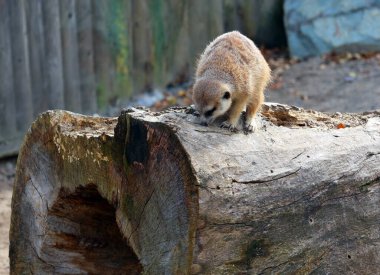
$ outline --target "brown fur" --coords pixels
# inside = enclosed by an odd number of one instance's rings
[[[253,118],[259,109],[264,99],[264,91],[270,79],[270,68],[259,50],[250,39],[236,31],[222,34],[208,45],[198,61],[195,83],[193,91],[193,99],[200,112],[206,106],[218,106],[224,91],[228,89],[231,94],[232,104],[228,111],[229,116],[228,123],[231,127],[236,127],[241,113],[245,107],[247,112],[246,121],[249,126]]]

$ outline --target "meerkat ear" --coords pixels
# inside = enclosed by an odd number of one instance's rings
[[[223,99],[229,99],[230,97],[231,96],[229,91],[226,91],[223,96]]]

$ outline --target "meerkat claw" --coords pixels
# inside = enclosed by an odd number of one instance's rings
[[[255,132],[255,131],[257,127],[256,123],[253,120],[250,124],[244,123],[243,130],[245,134],[251,133]]]
[[[245,125],[243,128],[244,133],[246,134],[253,133],[255,131],[255,127],[251,125]]]
[[[220,128],[228,129],[229,131],[234,132],[238,132],[238,129],[227,121],[224,121],[220,126]]]

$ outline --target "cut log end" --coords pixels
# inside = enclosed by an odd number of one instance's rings
[[[61,111],[45,113],[34,123],[25,140],[19,156],[12,205],[12,216],[10,236],[11,274],[30,273],[174,274],[309,273],[313,272],[330,273],[375,273],[380,250],[378,221],[380,217],[378,206],[380,194],[380,118],[378,112],[362,114],[327,114],[275,104],[263,105],[262,115],[258,119],[260,127],[254,134],[232,133],[216,127],[204,127],[196,123],[197,118],[190,108],[177,108],[159,114],[140,109],[132,109],[122,113],[118,119],[92,118]]]

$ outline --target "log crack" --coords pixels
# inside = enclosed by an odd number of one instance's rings
[[[229,222],[225,223],[210,223],[211,226],[235,226],[242,227],[246,226],[251,227],[252,225],[252,223],[242,222],[232,222],[228,223]]]
[[[193,129],[197,132],[206,133],[211,133],[220,134],[228,136],[233,136],[231,135],[236,134],[234,133],[225,131],[225,132],[212,130],[206,129],[207,130]]]
[[[367,152],[366,157],[366,159],[370,158],[377,155],[380,155],[380,152]]]
[[[155,193],[155,189],[153,189],[153,190],[146,201],[141,212],[139,219],[138,219],[139,221],[137,225],[133,231],[131,233],[127,239],[129,243],[130,239],[134,233],[138,230],[141,223],[141,220],[143,215],[146,208],[146,207],[152,198],[154,193]]]
[[[265,274],[266,271],[275,269],[281,266],[292,262],[288,260],[283,262],[282,262],[276,265],[267,267],[265,269],[261,270],[262,271],[258,273],[259,275],[264,274]]]
[[[44,200],[40,192],[36,186],[34,185],[33,180],[30,179],[29,181],[30,183],[34,188],[39,195],[39,198],[40,196],[42,203]]]
[[[28,241],[31,248],[38,259],[43,263],[53,268],[54,270],[57,266],[59,268],[63,266],[54,265],[47,262],[43,259],[41,257],[37,251],[35,247],[31,241],[30,240]]]
[[[355,193],[342,196],[339,196],[327,199],[321,202],[321,205],[323,205],[327,202],[331,201],[344,199],[348,198],[355,197],[362,195],[366,193],[365,191],[361,192],[357,192]]]
[[[306,149],[304,150],[291,159],[292,160],[296,159],[300,156],[306,152]]]
[[[41,203],[45,203],[46,210],[48,210],[49,209],[47,200],[43,199],[43,197],[41,193],[38,188],[34,185],[34,183],[32,179],[29,179],[30,184],[31,184],[38,194],[41,200]]]
[[[232,179],[232,183],[249,184],[255,184],[266,183],[274,181],[288,177],[293,175],[297,173],[301,170],[302,167],[300,167],[295,170],[284,175],[271,177],[268,179],[264,180],[260,180],[242,181],[234,179]]]

